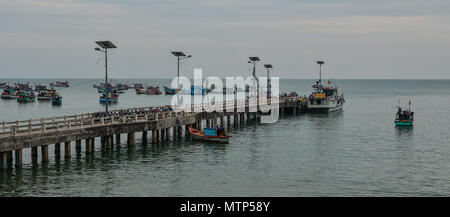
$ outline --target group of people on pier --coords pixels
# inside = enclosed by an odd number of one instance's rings
[[[114,116],[133,115],[151,114],[155,114],[161,112],[168,112],[173,111],[172,107],[169,105],[167,106],[158,106],[146,108],[139,109],[124,109],[109,111],[108,113],[104,112],[96,112],[92,114],[92,117],[96,118],[103,117]]]

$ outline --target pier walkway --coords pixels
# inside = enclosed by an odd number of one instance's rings
[[[37,161],[38,155],[38,146],[41,150],[41,162],[49,162],[48,145],[55,145],[55,155],[60,155],[61,149],[61,144],[64,144],[64,158],[71,158],[71,145],[74,140],[76,153],[80,153],[84,143],[85,147],[85,154],[91,154],[94,150],[94,142],[96,137],[101,137],[101,145],[108,149],[112,149],[114,144],[120,145],[121,135],[126,133],[127,139],[127,144],[132,147],[136,146],[135,132],[142,132],[142,143],[147,143],[147,133],[151,130],[151,139],[153,144],[157,144],[161,140],[168,140],[171,136],[175,139],[182,137],[183,129],[185,133],[188,126],[200,129],[218,124],[230,128],[232,121],[234,126],[244,125],[245,121],[258,121],[261,114],[260,112],[251,112],[249,102],[244,100],[224,103],[224,110],[220,112],[183,112],[165,110],[160,107],[152,107],[132,108],[124,110],[114,110],[105,115],[101,112],[81,114],[67,116],[48,118],[34,119],[0,123],[0,169],[6,169],[14,166],[19,169],[22,165],[22,149],[31,148],[31,155],[33,162]],[[279,115],[300,113],[304,111],[306,106],[304,102],[298,101],[280,100],[279,107]],[[240,102],[246,108],[238,107]]]

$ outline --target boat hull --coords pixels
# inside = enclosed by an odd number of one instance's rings
[[[164,90],[166,95],[172,95],[176,94],[181,90],[179,89],[169,88],[165,86],[163,86]]]
[[[320,107],[308,106],[308,112],[315,113],[327,113],[338,112],[342,112],[343,110],[343,105],[337,105],[339,106],[331,107]]]
[[[404,121],[406,122],[402,121],[395,121],[395,126],[413,126],[413,122],[409,121]]]

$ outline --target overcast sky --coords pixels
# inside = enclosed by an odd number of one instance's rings
[[[110,78],[171,78],[176,75],[176,61],[169,51],[180,50],[194,56],[182,64],[181,74],[190,77],[193,73],[193,68],[203,68],[204,74],[221,76],[250,75],[248,56],[258,56],[263,60],[258,66],[258,74],[263,75],[262,63],[270,63],[274,65],[273,75],[282,78],[316,78],[318,69],[314,61],[319,58],[325,60],[325,76],[335,78],[450,78],[450,0],[444,0],[235,0],[60,0],[0,0],[0,78],[99,78],[105,75],[100,52],[94,52],[95,40],[110,40],[119,47],[110,51]]]

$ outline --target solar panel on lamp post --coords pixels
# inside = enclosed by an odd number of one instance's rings
[[[108,75],[107,58],[107,50],[113,48],[118,48],[110,41],[96,41],[95,43],[105,50],[98,48],[99,47],[95,48],[96,51],[100,51],[104,53],[105,55],[105,111],[107,115],[108,113],[109,95]]]

